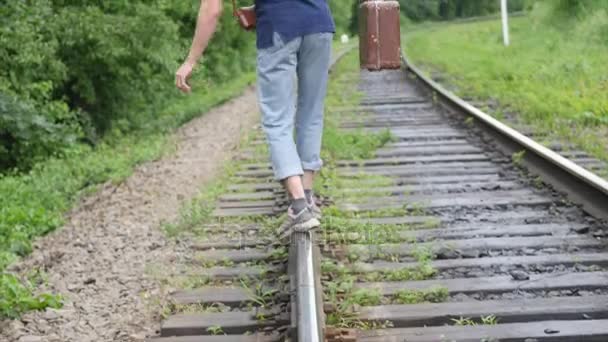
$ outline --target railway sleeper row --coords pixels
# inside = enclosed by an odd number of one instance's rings
[[[356,74],[364,96],[360,105],[333,108],[334,113],[343,113],[342,129],[375,132],[390,130],[392,140],[368,159],[337,161],[336,172],[350,185],[339,190],[340,197],[329,199],[324,225],[316,234],[323,258],[320,277],[325,294],[326,335],[329,341],[608,341],[608,247],[606,243],[606,222],[589,215],[565,195],[523,169],[515,156],[501,154],[490,137],[433,101],[431,96],[403,70]],[[212,233],[207,240],[191,244],[198,257],[192,263],[202,263],[200,272],[209,285],[174,293],[173,300],[176,305],[199,305],[204,308],[223,307],[219,312],[180,313],[165,319],[157,342],[220,341],[283,341],[293,326],[292,294],[280,245],[261,224],[231,224],[231,218],[278,215],[288,204],[280,186],[273,181],[270,167],[256,150],[263,142],[262,138],[241,153],[241,166],[227,192],[219,198],[214,215],[227,221],[207,228]],[[577,150],[565,149],[555,142],[550,146],[592,170],[605,169],[606,165]],[[254,291],[240,283],[244,280],[257,286]]]

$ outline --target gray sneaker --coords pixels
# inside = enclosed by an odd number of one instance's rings
[[[314,196],[309,204],[309,208],[312,214],[317,220],[321,220],[322,216],[322,210],[317,206]]]
[[[287,216],[284,223],[279,228],[280,235],[281,241],[288,237],[294,232],[307,232],[314,229],[319,227],[320,223],[318,219],[314,217],[313,213],[311,212],[310,208],[306,208],[299,213],[298,214],[294,214],[291,207],[287,211]]]

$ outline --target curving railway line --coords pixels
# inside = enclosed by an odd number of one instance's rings
[[[333,220],[326,218],[320,232],[295,235],[287,248],[277,240],[271,218],[285,209],[285,198],[279,186],[271,181],[271,170],[256,146],[263,146],[262,138],[242,154],[243,164],[225,195],[220,198],[215,214],[219,223],[206,226],[208,240],[194,245],[206,285],[174,293],[173,303],[186,307],[196,306],[201,310],[185,310],[165,318],[157,342],[220,341],[431,341],[608,341],[608,246],[607,242],[608,182],[594,174],[607,166],[579,151],[565,150],[558,144],[546,147],[506,126],[437,85],[404,59],[404,70],[352,73],[332,82],[358,83],[363,96],[356,106],[332,108],[334,112],[344,112],[341,129],[374,132],[389,130],[393,139],[368,159],[338,161],[335,169],[340,178],[348,180],[340,199],[331,199],[340,215]],[[239,216],[256,219],[239,222]]]

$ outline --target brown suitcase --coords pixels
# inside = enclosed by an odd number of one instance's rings
[[[359,18],[360,60],[361,67],[370,70],[397,69],[401,67],[400,40],[400,10],[398,1],[364,0],[360,2],[359,11]]]

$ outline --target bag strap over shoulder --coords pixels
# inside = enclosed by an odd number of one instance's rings
[[[237,5],[236,0],[232,0],[233,10],[233,15],[236,16],[237,16]]]

